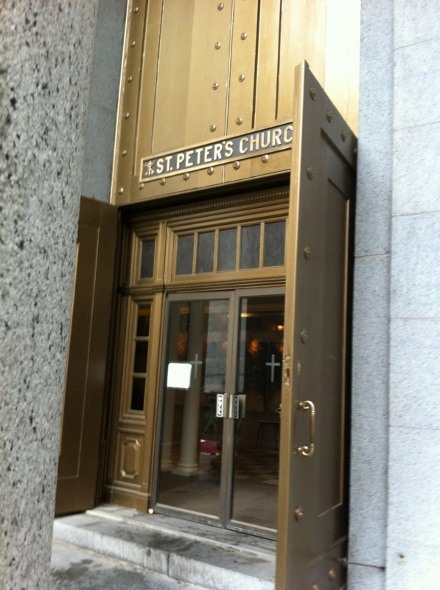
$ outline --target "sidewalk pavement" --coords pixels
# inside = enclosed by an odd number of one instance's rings
[[[59,540],[53,539],[51,590],[185,590],[206,590],[205,588],[184,582],[180,582],[158,573],[142,569],[132,565],[94,553]]]

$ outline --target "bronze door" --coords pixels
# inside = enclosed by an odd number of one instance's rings
[[[169,298],[160,453],[158,464],[156,510],[165,510],[208,521],[225,527],[256,532],[268,536],[275,536],[277,515],[281,378],[284,322],[284,295],[277,291],[255,291],[173,296]]]
[[[355,183],[355,138],[309,70],[307,63],[297,68],[295,114],[295,139],[292,156],[292,170],[286,264],[286,310],[281,439],[283,450],[280,465],[280,481],[276,587],[280,590],[311,588],[345,588],[345,567],[347,551],[347,436],[346,417],[347,365],[349,308],[351,231]]]
[[[108,351],[118,216],[117,208],[98,201],[94,201],[83,197],[81,201],[78,238],[78,247],[72,320],[66,381],[60,459],[59,457],[56,505],[56,515],[82,511],[93,508],[100,493],[100,459],[102,452],[102,427],[105,403],[105,382]]]

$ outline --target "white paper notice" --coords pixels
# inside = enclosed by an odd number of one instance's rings
[[[191,371],[192,367],[191,363],[169,363],[168,367],[167,376],[167,387],[170,388],[184,389],[186,390],[190,388]]]

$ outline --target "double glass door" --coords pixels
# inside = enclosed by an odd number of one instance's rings
[[[280,413],[284,318],[284,296],[281,290],[255,290],[222,293],[170,296],[168,302],[166,355],[164,365],[162,420],[157,468],[156,510],[177,513],[238,530],[251,530],[270,537],[275,535],[277,515]]]

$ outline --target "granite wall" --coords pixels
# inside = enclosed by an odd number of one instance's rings
[[[396,2],[389,0],[364,0],[361,13],[360,111],[354,308],[349,584],[349,590],[422,590],[440,587],[440,394],[440,178],[438,160],[440,141],[440,70],[437,57],[440,49],[440,18],[435,0]]]
[[[391,244],[390,337],[389,448],[386,588],[404,590],[440,588],[440,171],[439,162],[440,148],[440,16],[438,3],[434,0],[394,2],[393,177]]]
[[[84,127],[98,0],[83,2],[55,0],[2,0],[0,7],[0,371],[0,449],[1,465],[0,492],[0,587],[6,590],[48,588],[48,574],[51,549],[53,513],[67,340],[69,324],[78,212],[81,187]]]

